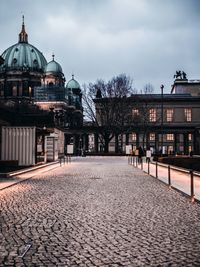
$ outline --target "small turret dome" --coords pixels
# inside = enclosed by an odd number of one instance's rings
[[[80,89],[80,86],[78,82],[74,79],[74,75],[72,75],[72,79],[68,81],[67,86],[66,85],[67,89],[73,89],[71,90],[76,89]]]
[[[51,61],[46,65],[45,70],[46,74],[47,72],[56,73],[62,73],[62,68],[60,64],[54,60],[54,55],[51,56],[53,57],[52,61]]]

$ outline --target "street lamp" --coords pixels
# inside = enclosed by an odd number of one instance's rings
[[[163,84],[160,86],[161,90],[161,157],[163,154],[163,93],[164,85]]]

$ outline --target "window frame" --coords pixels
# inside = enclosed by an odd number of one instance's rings
[[[167,133],[166,136],[166,141],[174,141],[174,134],[172,133]]]
[[[173,108],[170,108],[166,109],[166,121],[169,122],[173,122],[174,113],[174,109]]]
[[[155,141],[155,133],[150,133],[149,136],[149,141]]]
[[[131,138],[132,142],[136,142],[137,140],[137,135],[134,131],[132,134],[131,132]]]
[[[157,109],[155,108],[150,108],[149,111],[149,122],[156,122],[157,120]]]
[[[192,122],[192,109],[190,108],[184,108],[185,121],[188,122]]]

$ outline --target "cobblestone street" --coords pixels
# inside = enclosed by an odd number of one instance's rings
[[[100,157],[94,158],[76,158],[72,163],[41,174],[7,189],[0,191],[0,266],[46,266],[50,267],[59,266],[143,266],[200,266],[200,204],[196,203],[192,204],[189,199],[155,179],[127,164],[127,159],[119,157],[104,158]]]

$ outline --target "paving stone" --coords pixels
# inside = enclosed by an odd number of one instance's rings
[[[176,191],[170,190],[162,183],[127,164],[127,159],[120,157],[88,157],[75,159],[72,163],[39,175],[0,192],[0,266],[38,266],[58,266],[62,267],[69,266],[134,266],[200,266],[200,203],[193,204],[185,197]],[[22,258],[18,258],[18,252],[28,244],[32,245]]]

